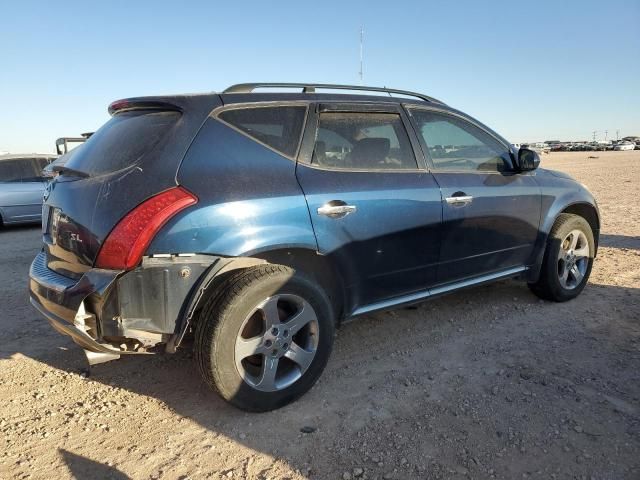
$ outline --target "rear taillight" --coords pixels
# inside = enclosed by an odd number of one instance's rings
[[[126,270],[134,268],[140,261],[145,251],[160,228],[174,215],[185,208],[197,202],[197,197],[181,187],[175,187],[152,197],[136,207],[123,218],[108,235],[101,248],[94,266],[100,268]]]

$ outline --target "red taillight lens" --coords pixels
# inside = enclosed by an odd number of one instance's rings
[[[197,202],[197,197],[181,187],[175,187],[150,198],[129,212],[115,227],[107,237],[100,250],[96,262],[96,267],[109,269],[128,270],[134,268],[140,261],[151,241],[162,226],[174,215],[185,208]]]

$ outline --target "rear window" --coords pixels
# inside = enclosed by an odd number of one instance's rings
[[[226,110],[219,114],[218,118],[242,131],[251,137],[272,148],[290,157],[296,154],[301,136],[306,110],[306,106],[278,106],[274,107],[259,107],[241,108]]]
[[[45,158],[22,158],[20,159],[0,161],[0,182],[36,182],[42,180],[41,170],[48,164],[49,159]]]
[[[65,165],[69,168],[83,172],[93,176],[114,172],[139,163],[150,153],[180,117],[180,112],[137,111],[130,111],[116,114],[84,143],[81,149],[77,150]]]
[[[22,178],[21,160],[5,160],[0,163],[0,182],[21,182]]]

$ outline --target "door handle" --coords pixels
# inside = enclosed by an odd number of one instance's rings
[[[445,200],[449,205],[456,206],[464,206],[472,202],[473,201],[473,197],[468,195],[461,195],[463,196],[458,196],[446,197]]]
[[[332,201],[318,208],[317,211],[318,215],[322,215],[326,216],[330,218],[342,218],[346,216],[351,213],[356,212],[357,209],[355,205],[349,205],[342,202]]]

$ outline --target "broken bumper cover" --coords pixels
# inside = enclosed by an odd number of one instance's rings
[[[157,346],[164,344],[167,351],[173,352],[182,339],[196,303],[208,283],[202,284],[210,278],[205,272],[214,273],[221,270],[230,260],[208,255],[185,254],[144,257],[140,266],[130,271],[123,271],[94,268],[86,271],[80,279],[71,279],[48,268],[45,252],[41,252],[33,261],[30,271],[30,292],[31,302],[38,311],[43,314],[57,331],[71,337],[73,341],[84,349],[90,363],[97,363],[115,358],[122,354],[136,354],[154,352]],[[187,304],[192,305],[186,310],[182,307]]]
[[[56,273],[47,267],[45,252],[40,252],[33,261],[30,270],[30,302],[49,322],[58,332],[71,337],[74,342],[88,352],[106,354],[115,358],[122,353],[134,353],[121,351],[109,344],[99,342],[89,333],[93,330],[96,335],[96,320],[95,315],[84,312],[84,300],[91,295],[99,299],[122,272],[118,271],[98,269],[89,270],[77,281]]]

